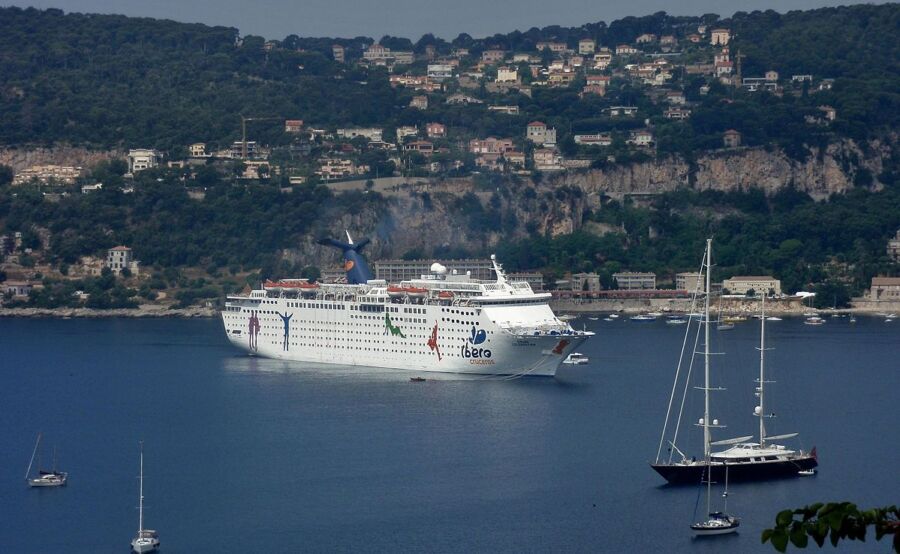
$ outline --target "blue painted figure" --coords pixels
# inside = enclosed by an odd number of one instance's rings
[[[293,314],[287,315],[276,312],[282,319],[284,323],[284,333],[283,350],[288,352],[289,348],[289,339],[290,325],[289,321],[293,316]]]

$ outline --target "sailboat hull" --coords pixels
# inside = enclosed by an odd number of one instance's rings
[[[798,476],[798,472],[812,469],[818,466],[816,458],[810,455],[803,455],[784,460],[738,463],[727,463],[729,481],[749,481],[785,478]],[[703,462],[691,462],[682,464],[651,464],[651,467],[670,483],[677,484],[697,484],[703,479],[707,471],[707,464]],[[713,481],[725,481],[725,464],[719,463],[712,463],[709,470],[712,476]]]

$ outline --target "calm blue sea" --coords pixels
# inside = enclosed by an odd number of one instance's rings
[[[424,383],[410,383],[408,372],[310,367],[246,357],[228,345],[217,320],[102,320],[0,319],[0,551],[15,553],[80,552],[89,553],[126,552],[137,527],[138,441],[145,441],[146,525],[160,531],[164,553],[352,552],[775,552],[758,537],[779,510],[822,500],[852,500],[865,507],[900,502],[900,438],[896,421],[900,392],[900,325],[877,318],[831,319],[822,327],[806,326],[798,319],[769,323],[772,408],[780,414],[770,427],[773,433],[802,432],[797,446],[817,446],[821,465],[818,477],[732,486],[729,509],[744,519],[738,536],[697,541],[690,535],[699,489],[666,487],[648,465],[655,456],[684,326],[579,320],[599,333],[583,348],[592,364],[563,369],[557,379],[488,380],[439,375]],[[716,376],[728,390],[714,396],[714,414],[729,427],[722,435],[735,436],[756,432],[752,392],[757,370],[758,326],[750,321],[717,336]],[[44,461],[57,447],[60,468],[70,472],[69,487],[53,490],[28,489],[23,479],[37,431],[44,432]],[[701,399],[694,394],[687,407],[688,424],[700,417]],[[699,451],[699,432],[687,424],[688,454]]]

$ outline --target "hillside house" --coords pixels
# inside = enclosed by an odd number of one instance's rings
[[[431,156],[434,152],[434,145],[430,141],[418,140],[405,144],[403,147],[404,152],[417,152],[426,156]]]
[[[503,61],[506,55],[506,51],[501,49],[490,49],[482,52],[481,61],[486,64],[493,64],[498,62]]]
[[[601,146],[599,147],[610,146],[612,143],[612,138],[610,134],[606,133],[597,133],[595,134],[582,134],[574,136],[574,141],[577,145],[590,146]]]
[[[741,133],[733,129],[728,129],[723,134],[723,143],[725,148],[738,148],[741,144]]]
[[[556,145],[556,130],[539,121],[534,121],[526,125],[526,139],[538,145]]]
[[[287,133],[300,133],[303,129],[304,124],[303,120],[288,119],[284,121],[284,131]]]
[[[130,149],[128,155],[129,173],[134,173],[148,169],[154,168],[158,166],[162,157],[160,152],[153,149]]]
[[[412,98],[408,106],[415,109],[426,110],[428,107],[428,97],[424,95],[417,95]]]
[[[104,265],[108,268],[115,274],[119,274],[125,269],[129,270],[132,274],[137,275],[139,271],[139,262],[134,259],[133,252],[131,248],[124,246],[117,246],[108,250],[106,260]]]
[[[209,157],[206,150],[206,143],[198,142],[199,143],[194,143],[189,146],[189,153],[190,157],[195,158],[200,158]]]
[[[418,130],[417,126],[401,126],[396,129],[396,135],[398,142],[402,142],[407,137],[414,137],[418,136]]]
[[[540,149],[537,149],[533,152],[534,166],[536,170],[543,171],[556,171],[563,170],[562,162],[562,158],[555,149],[547,148]]]
[[[513,66],[502,66],[497,69],[497,73],[496,82],[501,83],[518,83],[519,81],[518,68]]]
[[[494,137],[489,137],[485,139],[474,139],[470,140],[468,145],[469,151],[474,154],[502,154],[516,150],[511,139],[498,139]]]
[[[453,66],[449,64],[427,64],[427,77],[436,81],[442,81],[453,77]]]
[[[442,138],[446,137],[446,126],[441,123],[433,122],[426,125],[426,133],[429,138]]]
[[[596,41],[592,39],[581,39],[578,43],[578,53],[582,55],[589,55],[594,53],[596,49]]]
[[[731,38],[730,34],[730,30],[723,28],[719,28],[711,30],[711,35],[710,44],[715,46],[717,45],[721,45],[723,46],[728,44]]]

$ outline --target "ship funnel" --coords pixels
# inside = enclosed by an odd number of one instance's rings
[[[367,238],[354,243],[350,235],[347,231],[348,242],[343,242],[330,238],[325,238],[318,241],[318,244],[329,246],[339,249],[343,252],[344,262],[344,266],[348,284],[364,284],[369,280],[375,279],[361,251],[371,240]]]

